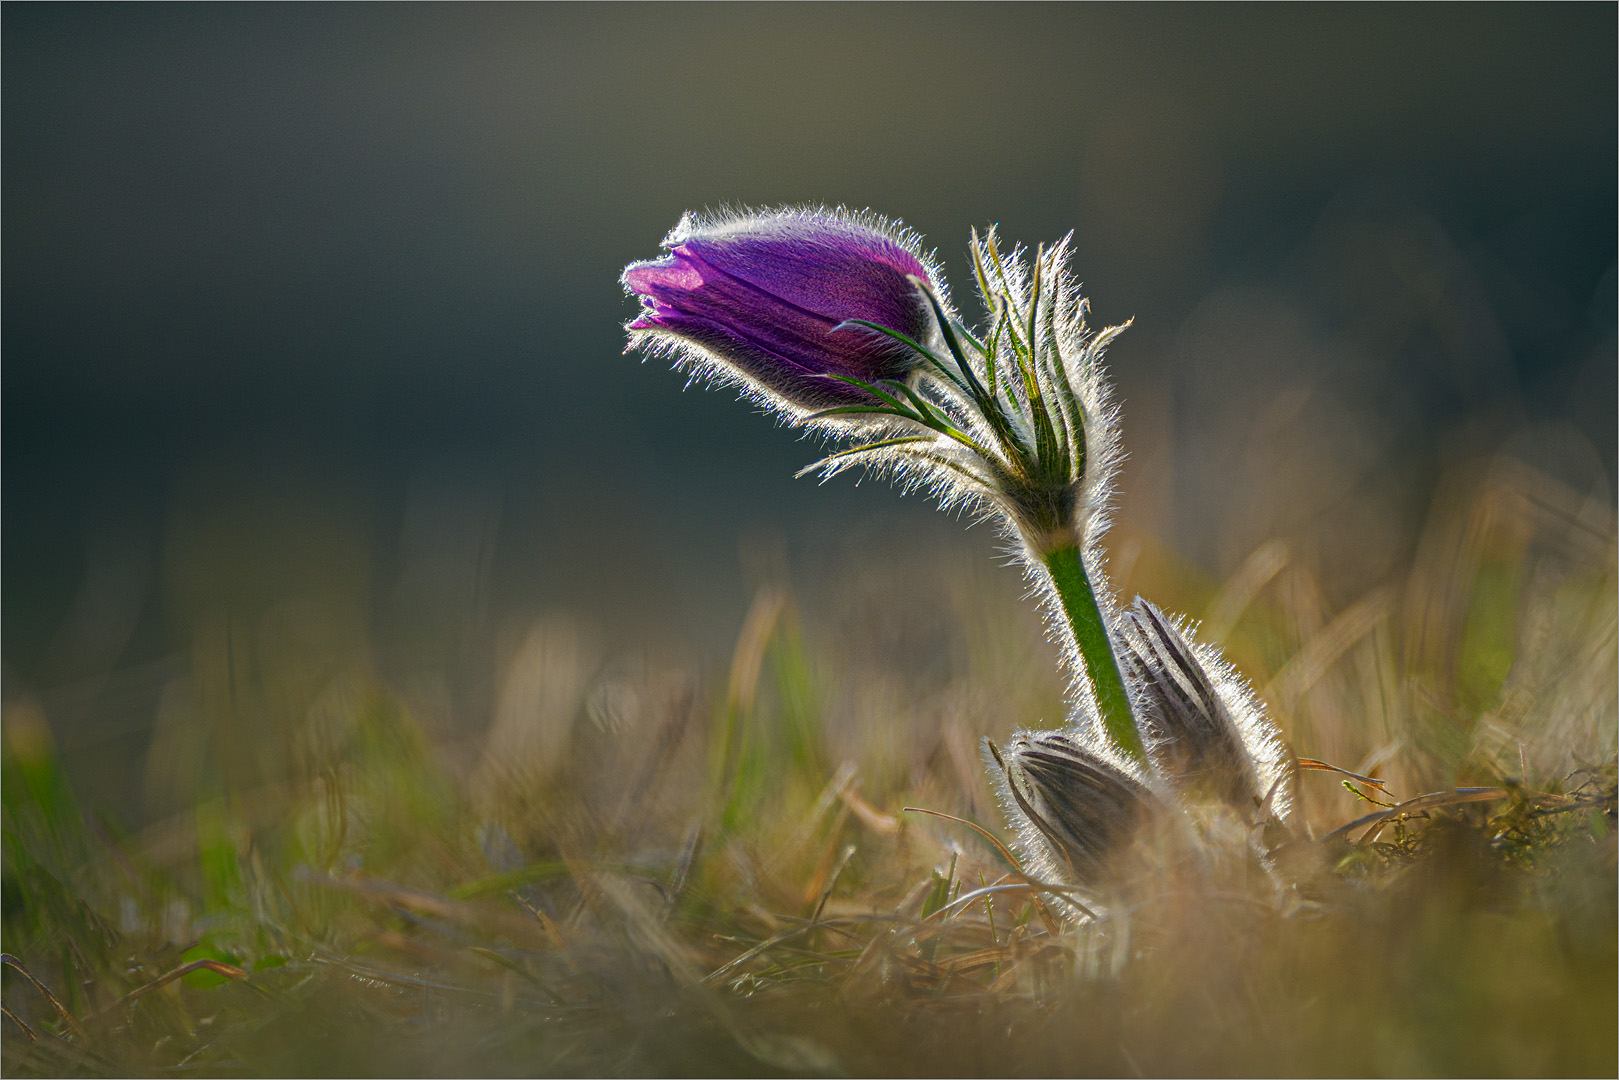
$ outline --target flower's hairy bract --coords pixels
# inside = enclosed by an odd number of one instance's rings
[[[1034,559],[1055,548],[1077,544],[1086,551],[1089,568],[1100,571],[1092,551],[1106,527],[1111,487],[1121,457],[1117,419],[1102,368],[1104,351],[1123,326],[1093,332],[1086,323],[1088,306],[1067,268],[1071,238],[1033,252],[1017,247],[1003,255],[993,229],[973,237],[971,252],[987,321],[975,333],[949,309],[940,290],[930,288],[941,340],[925,346],[919,389],[926,403],[902,401],[889,414],[911,438],[879,440],[836,453],[817,464],[823,478],[858,464],[887,474],[908,486],[929,489],[946,507],[966,503],[1000,518]]]

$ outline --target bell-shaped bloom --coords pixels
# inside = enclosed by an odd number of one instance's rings
[[[934,317],[921,285],[938,290],[939,273],[919,250],[915,236],[879,218],[827,211],[790,209],[704,219],[687,213],[663,242],[667,256],[627,267],[621,279],[627,291],[641,298],[644,310],[628,326],[631,346],[662,348],[719,381],[738,383],[753,395],[794,415],[845,405],[876,405],[877,399],[834,375],[870,382],[904,378],[923,361],[916,351],[890,336],[850,321],[870,322],[924,343],[933,335]]]

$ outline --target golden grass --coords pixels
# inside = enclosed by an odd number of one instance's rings
[[[1144,835],[1101,898],[1024,879],[985,781],[977,741],[1060,713],[1060,684],[1034,618],[996,576],[958,550],[848,567],[833,592],[801,605],[780,575],[761,585],[723,671],[640,658],[609,662],[567,616],[536,621],[509,649],[486,729],[472,741],[435,738],[357,650],[312,647],[287,612],[247,627],[199,618],[190,666],[172,688],[145,767],[156,819],[130,834],[72,790],[37,700],[8,700],[5,713],[4,1056],[9,1074],[620,1074],[1571,1075],[1615,1072],[1615,555],[1612,511],[1508,464],[1437,503],[1407,575],[1334,608],[1309,568],[1267,543],[1226,582],[1205,581],[1140,534],[1114,538],[1121,587],[1199,616],[1264,697],[1300,761],[1294,827],[1267,865],[1250,853],[1245,822],[1212,814]]]

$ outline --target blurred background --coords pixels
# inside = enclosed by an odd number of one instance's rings
[[[793,480],[817,449],[725,393],[692,388],[665,364],[623,355],[621,267],[650,256],[682,211],[734,204],[838,203],[904,219],[937,248],[967,310],[966,238],[974,225],[1032,244],[1075,232],[1075,263],[1100,325],[1135,320],[1110,353],[1130,456],[1110,549],[1115,580],[1227,631],[1269,595],[1289,628],[1233,651],[1285,720],[1348,645],[1409,608],[1383,649],[1423,661],[1422,619],[1436,603],[1456,626],[1490,603],[1510,628],[1539,578],[1610,558],[1615,457],[1616,14],[1613,6],[198,6],[7,5],[3,18],[3,681],[8,723],[46,724],[83,799],[133,825],[160,820],[218,789],[269,785],[356,679],[386,686],[463,776],[489,756],[557,753],[542,713],[612,731],[658,680],[717,680],[789,594],[842,729],[903,775],[913,748],[861,718],[898,718],[963,734],[943,747],[967,779],[976,735],[1059,718],[1061,685],[1016,571],[997,564],[997,538],[874,482]],[[1477,708],[1493,702],[1516,652],[1490,630],[1437,649]],[[1409,599],[1411,568],[1497,558],[1507,577],[1469,576],[1462,601]],[[1302,745],[1353,769],[1376,740],[1317,737]],[[943,701],[929,691],[966,673],[974,690]],[[1613,711],[1601,677],[1581,717]],[[1511,504],[1504,530],[1477,508]]]

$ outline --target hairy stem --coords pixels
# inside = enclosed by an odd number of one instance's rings
[[[1104,728],[1118,747],[1138,763],[1145,763],[1144,750],[1135,725],[1127,693],[1103,618],[1077,546],[1065,545],[1046,552],[1040,557],[1050,576],[1093,689]]]

